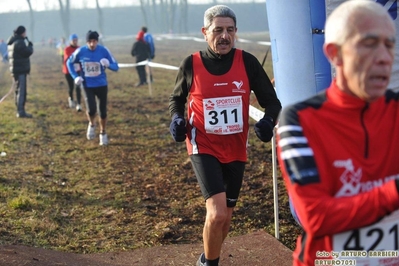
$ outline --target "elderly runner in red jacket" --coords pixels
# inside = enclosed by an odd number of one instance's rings
[[[305,231],[298,239],[294,257],[294,265],[399,265],[398,251],[399,247],[399,195],[399,95],[387,89],[394,60],[395,42],[395,27],[392,19],[386,10],[375,1],[346,1],[331,13],[326,22],[324,52],[335,68],[336,76],[328,89],[316,96],[283,109],[278,126],[278,156],[294,215]]]

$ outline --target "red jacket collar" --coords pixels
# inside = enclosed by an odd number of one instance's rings
[[[327,99],[337,106],[344,108],[358,109],[363,107],[369,103],[364,100],[360,99],[357,97],[349,94],[343,91],[337,86],[335,78],[331,84],[326,93],[327,93]],[[374,105],[374,103],[377,103],[384,100],[385,97],[381,97],[381,98],[377,100],[372,103],[370,103],[370,105]]]

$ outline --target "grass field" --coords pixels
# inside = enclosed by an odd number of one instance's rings
[[[154,82],[151,93],[148,87],[133,88],[138,79],[134,68],[121,68],[117,74],[108,70],[109,94],[107,131],[110,139],[110,145],[103,147],[98,145],[98,138],[92,141],[86,139],[87,120],[84,114],[68,108],[66,82],[61,70],[61,61],[54,48],[35,46],[35,52],[31,58],[32,70],[28,80],[28,97],[26,110],[34,115],[34,119],[19,119],[15,117],[15,108],[12,94],[0,106],[0,152],[5,156],[0,156],[0,244],[19,244],[70,252],[87,253],[128,250],[144,247],[184,243],[200,242],[205,211],[203,201],[183,143],[175,143],[169,133],[168,98],[173,88],[176,71],[153,67]],[[253,132],[251,119],[251,126],[245,179],[237,208],[234,216],[230,235],[240,235],[263,229],[274,236],[274,226],[271,145],[258,140]],[[205,47],[205,43],[188,40],[165,39],[157,40],[155,62],[175,66],[187,55]],[[300,233],[291,216],[283,183],[279,176],[280,241],[292,250],[296,236]],[[130,51],[133,39],[105,42],[119,63],[134,63]],[[8,92],[12,83],[6,64],[0,64],[0,98]],[[237,47],[251,52],[262,62],[268,47],[253,43],[238,43]],[[242,38],[258,41],[265,41],[263,34],[242,34]],[[269,55],[264,68],[272,79],[272,67]]]

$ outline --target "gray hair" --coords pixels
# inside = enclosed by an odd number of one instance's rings
[[[352,34],[355,29],[354,26],[357,19],[356,15],[363,14],[371,14],[384,17],[385,16],[391,21],[394,27],[394,23],[388,12],[386,11],[382,5],[371,0],[351,0],[345,2],[341,4],[335,9],[333,11],[327,19],[325,26],[325,43],[334,43],[338,45],[344,44],[349,38]]]
[[[212,23],[214,18],[217,17],[227,17],[232,18],[234,22],[234,26],[236,26],[236,16],[233,10],[227,6],[223,5],[216,5],[207,9],[204,14],[204,28],[209,28],[209,27]]]

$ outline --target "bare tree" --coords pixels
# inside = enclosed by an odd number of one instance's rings
[[[144,23],[144,25],[148,25],[148,21],[146,9],[146,5],[145,0],[140,0],[140,8],[142,12]]]
[[[45,0],[44,2],[43,0],[44,9],[46,10],[50,10],[50,5],[49,0]]]
[[[168,26],[167,22],[168,22],[166,18],[166,12],[163,11],[167,10],[166,5],[163,0],[160,0],[160,10],[161,10],[160,14],[160,18],[161,28],[163,32],[167,32],[169,27]]]
[[[35,39],[34,33],[35,25],[34,12],[32,8],[32,6],[30,0],[27,0],[28,6],[29,6],[30,18],[30,29],[29,29],[31,33],[30,35],[31,41],[34,41]]]
[[[152,16],[151,16],[154,22],[154,24],[158,26],[159,24],[159,19],[158,21],[159,15],[158,17],[157,7],[156,0],[152,0]]]
[[[180,24],[179,22],[180,32],[183,33],[188,33],[188,4],[187,0],[181,0],[180,3]]]
[[[168,30],[171,32],[173,32],[175,19],[176,13],[176,5],[175,0],[169,0],[168,7]]]
[[[87,9],[88,7],[88,0],[81,0],[82,5],[83,9]]]
[[[162,31],[164,32],[168,32],[173,31],[175,18],[176,9],[176,5],[174,0],[161,0],[159,1],[160,5],[160,10],[163,12],[160,12],[161,26]],[[165,9],[168,12],[164,12]]]
[[[178,32],[188,32],[187,28],[188,12],[188,0],[140,0],[140,7],[143,17],[144,25],[149,26],[149,25],[154,26],[154,25],[163,32],[170,32],[175,30],[175,24],[177,20],[176,18],[179,17],[179,25]],[[177,16],[180,12],[180,17]],[[151,20],[150,22],[149,17]]]
[[[99,4],[99,0],[96,0],[96,7],[98,15],[98,24],[100,35],[104,36],[103,18],[103,13],[101,8]]]
[[[70,22],[70,2],[69,0],[65,0],[65,7],[64,5],[62,1],[63,0],[58,0],[60,9],[61,20],[64,33],[64,36],[69,36],[70,30],[69,24]]]

